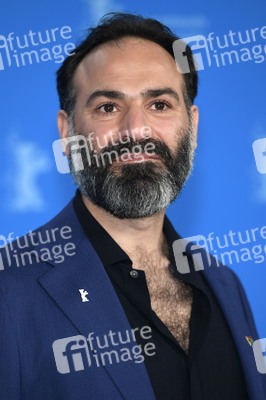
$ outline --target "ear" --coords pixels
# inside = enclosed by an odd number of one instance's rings
[[[57,118],[57,122],[59,133],[61,139],[67,139],[68,137],[68,132],[69,126],[68,119],[68,115],[65,110],[62,110],[62,109],[58,111]],[[67,157],[69,156],[69,145],[66,146],[64,152]]]
[[[197,140],[198,126],[199,116],[198,107],[194,105],[192,105],[191,108],[191,112],[193,120],[192,122],[193,126],[193,131],[195,142],[195,150],[197,147]]]

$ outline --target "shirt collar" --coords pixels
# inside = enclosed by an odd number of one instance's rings
[[[101,225],[92,215],[83,202],[81,194],[79,190],[77,190],[74,200],[74,208],[82,227],[97,253],[105,268],[111,265],[119,262],[123,262],[132,264],[131,260],[118,244]],[[164,234],[169,245],[170,252],[169,256],[170,266],[172,266],[172,272],[177,278],[193,285],[198,286],[197,283],[199,277],[199,273],[195,271],[187,274],[181,274],[177,269],[172,245],[174,241],[182,238],[175,230],[167,216],[165,215],[163,227]]]

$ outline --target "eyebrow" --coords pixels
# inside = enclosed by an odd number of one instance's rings
[[[127,96],[122,92],[121,91],[109,90],[97,90],[92,93],[87,99],[86,103],[86,107],[89,107],[94,100],[100,97],[105,97],[109,99],[112,99],[125,100]],[[180,97],[176,91],[168,87],[164,87],[166,88],[149,89],[145,90],[146,91],[140,93],[143,98],[147,99],[151,98],[155,98],[166,94],[171,96],[172,97],[179,103],[180,101]]]
[[[116,99],[123,100],[127,97],[126,96],[123,92],[110,90],[100,90],[93,92],[88,98],[86,102],[86,107],[89,107],[91,104],[96,98],[104,96],[110,99]]]
[[[141,95],[145,98],[153,98],[161,96],[166,94],[171,96],[172,97],[179,103],[180,101],[180,97],[176,91],[168,87],[164,87],[166,88],[150,89],[149,89],[141,93]]]

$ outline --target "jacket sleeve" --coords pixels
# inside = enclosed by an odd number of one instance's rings
[[[259,339],[258,333],[256,327],[256,326],[249,302],[247,296],[243,287],[240,280],[236,274],[231,270],[234,276],[238,288],[244,311],[252,333],[252,337],[254,340]],[[264,390],[265,400],[266,398],[266,375],[264,374],[260,374],[263,388]]]
[[[0,396],[1,400],[21,400],[20,387],[20,370],[18,349],[15,326],[14,321],[13,321],[1,288],[0,289]]]

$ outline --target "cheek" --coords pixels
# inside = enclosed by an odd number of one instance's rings
[[[96,136],[103,140],[107,137],[114,135],[118,130],[117,123],[118,122],[111,119],[106,118],[106,120],[98,121],[100,120],[94,120],[94,119],[90,117],[92,116],[82,115],[79,120],[77,119],[78,123],[77,125],[80,129],[79,131],[83,133],[81,134],[87,135],[91,132],[94,132],[95,136],[96,138]]]
[[[174,143],[176,143],[178,130],[179,131],[181,129],[181,125],[176,122],[178,121],[168,120],[170,121],[165,120],[164,121],[160,121],[155,125],[157,126],[152,129],[153,135],[153,137],[158,138],[158,139],[163,141],[164,142],[169,146],[170,146]]]
[[[179,144],[181,139],[187,132],[189,128],[189,121],[187,116],[183,114],[182,116],[172,119],[164,119],[164,121],[157,121],[156,126],[152,131],[153,133],[153,137],[164,142],[173,153]]]

